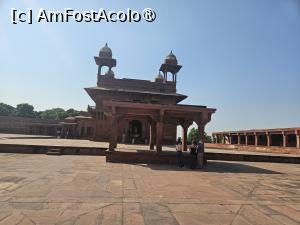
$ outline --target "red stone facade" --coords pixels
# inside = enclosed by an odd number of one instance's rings
[[[97,82],[97,87],[84,88],[95,103],[95,106],[89,106],[88,111],[92,118],[94,125],[94,140],[110,142],[110,149],[115,149],[117,142],[149,144],[152,150],[155,144],[160,151],[162,144],[174,144],[176,140],[177,125],[183,126],[183,140],[186,144],[187,127],[195,120],[200,127],[199,132],[204,136],[204,125],[210,121],[211,116],[215,109],[210,109],[204,106],[181,105],[177,104],[188,96],[176,93],[177,74],[182,67],[178,64],[176,56],[171,52],[166,58],[163,64],[161,65],[159,74],[155,77],[154,81],[131,79],[120,79],[116,78],[112,69],[116,64],[116,60],[112,58],[112,53],[110,48],[106,45],[100,50],[99,55],[95,57],[95,61],[98,67]],[[102,73],[103,66],[109,69],[104,73]]]
[[[10,116],[0,116],[0,133],[7,133],[26,134],[41,135],[56,136],[57,134],[57,130],[61,128],[60,121],[56,120],[45,119],[33,118],[18,117]]]

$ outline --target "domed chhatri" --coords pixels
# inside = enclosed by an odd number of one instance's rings
[[[107,42],[104,47],[102,47],[99,53],[99,57],[102,58],[107,58],[111,59],[112,57],[112,50],[108,47]]]
[[[116,59],[112,58],[112,50],[108,47],[107,42],[104,47],[103,46],[99,52],[99,56],[94,56],[95,61],[97,66],[98,66],[98,76],[102,75],[102,67],[108,67],[108,70],[110,72],[103,75],[107,75],[107,77],[114,77],[114,75],[112,71],[110,70],[114,67],[116,67],[116,63],[117,63]],[[98,80],[99,82],[99,79]]]
[[[166,57],[163,64],[161,64],[159,71],[162,72],[165,84],[166,83],[168,82],[168,73],[171,73],[172,77],[172,80],[169,80],[176,83],[177,81],[177,74],[181,68],[183,66],[179,65],[178,66],[178,62],[176,57],[172,51]]]
[[[172,51],[171,51],[169,55],[165,58],[165,64],[173,65],[177,65],[178,63],[176,56],[174,55]]]

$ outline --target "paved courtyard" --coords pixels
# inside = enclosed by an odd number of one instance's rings
[[[198,170],[180,169],[174,166],[154,165],[135,165],[106,163],[105,156],[56,156],[1,153],[0,158],[0,224],[14,225],[53,224],[68,225],[83,224],[87,225],[102,224],[144,224],[149,225],[206,224],[261,225],[266,224],[275,225],[290,224],[300,224],[300,165],[286,164],[210,161],[208,167],[202,171]]]

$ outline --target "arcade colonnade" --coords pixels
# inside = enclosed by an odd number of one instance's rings
[[[187,151],[187,134],[188,128],[194,121],[198,126],[199,137],[204,141],[204,132],[205,126],[211,119],[211,115],[217,110],[202,106],[180,105],[165,105],[155,104],[135,103],[129,102],[107,101],[103,101],[103,106],[107,115],[109,116],[110,122],[110,131],[109,148],[112,152],[117,147],[118,125],[121,120],[130,118],[134,119],[139,118],[144,118],[150,123],[150,134],[149,147],[153,150],[155,145],[158,153],[162,151],[164,125],[167,124],[181,125],[183,134],[182,136],[183,150]]]
[[[274,146],[285,147],[293,147],[300,148],[300,128],[282,128],[278,129],[269,129],[251,130],[239,131],[217,132],[212,132],[213,143],[230,144],[244,145],[263,146],[270,147]]]

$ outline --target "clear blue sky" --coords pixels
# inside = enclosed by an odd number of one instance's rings
[[[34,105],[36,110],[41,110],[57,107],[85,110],[88,104],[94,105],[83,88],[96,85],[97,68],[92,57],[97,55],[100,48],[107,42],[113,51],[113,55],[117,60],[116,77],[121,78],[126,77],[153,80],[163,59],[172,49],[183,67],[178,76],[177,90],[190,97],[182,103],[205,105],[218,109],[207,127],[208,132],[215,131],[260,128],[291,127],[300,126],[300,0],[197,0],[183,1],[97,0],[64,0],[56,1],[34,0],[0,0],[0,101],[14,106],[18,103],[27,102]],[[24,24],[13,25],[10,21],[10,8],[25,9],[27,6],[35,11],[41,7],[50,10],[62,10],[67,7],[82,11],[93,9],[97,10],[102,7],[109,10],[125,10],[129,7],[135,11],[150,7],[156,11],[157,19],[152,23],[81,23],[40,24],[36,23],[32,25]]]

